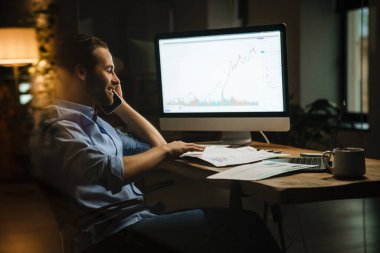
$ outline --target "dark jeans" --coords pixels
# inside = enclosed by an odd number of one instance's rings
[[[260,217],[256,213],[242,210],[238,211],[220,208],[214,208],[210,209],[196,209],[183,211],[161,215],[151,218],[142,220],[86,250],[85,252],[195,252],[264,252],[262,253],[280,252],[279,247]]]

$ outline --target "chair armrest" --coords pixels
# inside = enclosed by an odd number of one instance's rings
[[[78,229],[83,230],[87,229],[87,228],[97,220],[102,218],[106,216],[105,215],[110,213],[115,212],[123,208],[125,208],[132,207],[128,210],[132,215],[132,213],[145,209],[144,200],[143,198],[135,198],[133,199],[125,200],[117,202],[112,203],[86,213],[78,217],[74,220],[74,222],[78,227]]]

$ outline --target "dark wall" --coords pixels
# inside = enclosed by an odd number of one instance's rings
[[[132,39],[153,42],[155,34],[163,32],[188,30],[201,29],[205,29],[207,24],[206,9],[206,1],[199,0],[193,1],[177,0],[173,1],[157,0],[142,0],[138,1],[110,0],[106,2],[98,0],[78,0],[79,18],[80,22],[87,22],[90,32],[105,39],[110,45],[113,53],[118,54],[123,52],[127,39]]]
[[[260,25],[264,24],[287,23],[287,44],[288,72],[289,90],[292,100],[291,102],[298,104],[300,101],[300,84],[299,80],[300,76],[300,33],[300,0],[283,1],[273,0],[248,0],[248,25]]]
[[[32,0],[17,0],[7,1],[3,0],[1,1],[0,2],[0,27],[22,26],[25,25],[26,19],[30,12],[29,11],[31,8],[32,4]]]

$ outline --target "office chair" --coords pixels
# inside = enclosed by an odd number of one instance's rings
[[[35,179],[39,189],[45,197],[53,213],[59,229],[61,241],[61,248],[63,253],[79,253],[86,249],[83,245],[90,245],[91,239],[89,234],[86,230],[92,224],[106,215],[116,212],[124,208],[128,208],[127,212],[133,213],[141,210],[148,209],[154,213],[162,213],[166,207],[160,201],[150,208],[145,205],[143,197],[112,203],[94,210],[85,213],[73,219],[69,214],[67,210],[72,210],[77,207],[73,200],[57,189],[45,182],[37,179]],[[148,192],[172,185],[174,182],[162,182],[159,184],[147,187],[147,188],[144,192]],[[91,252],[97,253],[92,250]]]
[[[48,184],[40,180],[35,180],[40,190],[43,194],[52,210],[59,229],[61,240],[61,246],[63,253],[79,253],[85,249],[82,245],[86,244],[87,241],[90,245],[90,238],[89,234],[86,230],[92,224],[106,215],[124,208],[131,207],[128,212],[132,213],[148,208],[144,206],[144,198],[138,198],[112,203],[97,209],[85,213],[74,219],[69,216],[68,210],[76,204],[71,199],[60,191]]]

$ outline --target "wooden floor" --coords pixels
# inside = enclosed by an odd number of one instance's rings
[[[0,253],[57,253],[61,252],[59,231],[50,208],[34,183],[27,182],[22,183],[0,183]]]
[[[296,253],[301,252],[316,253],[321,252],[348,253],[371,252],[380,252],[380,199],[355,199],[353,200],[346,200],[332,201],[298,205],[283,206],[285,237],[288,252]],[[274,235],[278,238],[277,227],[272,221],[268,225]]]
[[[341,253],[380,252],[380,199],[355,199],[353,200],[333,201],[308,204],[284,206],[284,224],[288,253],[308,252],[309,253],[320,252]],[[0,183],[0,253],[61,253],[59,233],[53,215],[43,197],[36,186],[31,181],[21,183]],[[247,199],[244,202],[245,207],[256,210],[261,212],[261,204]],[[269,221],[268,226],[277,238],[277,231],[274,223]]]

